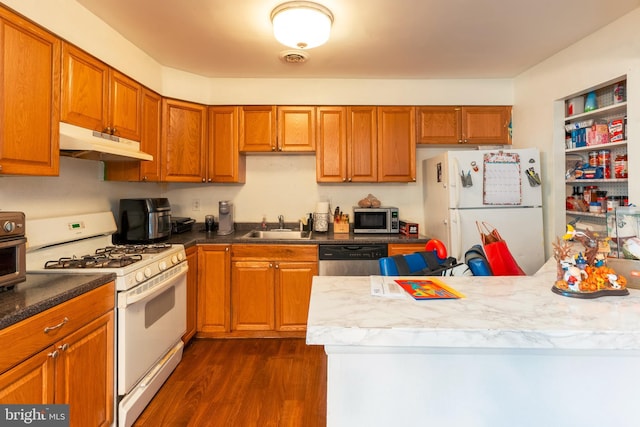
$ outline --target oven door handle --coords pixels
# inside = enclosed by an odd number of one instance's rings
[[[188,264],[184,262],[173,268],[180,271],[178,271],[168,279],[165,279],[161,284],[155,284],[156,280],[161,280],[162,275],[160,275],[155,278],[151,279],[147,285],[143,284],[138,287],[143,287],[143,291],[138,291],[137,288],[119,294],[118,299],[118,308],[122,309],[128,306],[138,302],[150,296],[156,295],[160,291],[171,286],[188,273]]]

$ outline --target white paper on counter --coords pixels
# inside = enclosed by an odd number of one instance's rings
[[[395,281],[396,277],[378,276],[370,276],[371,294],[373,296],[396,299],[404,299],[408,297],[408,295]]]

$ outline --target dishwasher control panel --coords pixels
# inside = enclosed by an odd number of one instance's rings
[[[387,244],[334,244],[332,245],[319,245],[319,260],[342,260],[346,261],[351,260],[376,260],[388,256]]]

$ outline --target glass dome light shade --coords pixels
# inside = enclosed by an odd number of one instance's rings
[[[308,49],[322,45],[329,39],[333,16],[329,10],[323,6],[311,2],[297,1],[282,4],[274,9],[271,15],[272,24],[275,38],[281,43],[289,47],[300,49]]]

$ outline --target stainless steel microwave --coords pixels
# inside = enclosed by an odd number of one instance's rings
[[[395,207],[389,207],[367,208],[354,207],[353,233],[367,233],[372,234],[379,233],[390,234],[399,233],[399,210]]]

